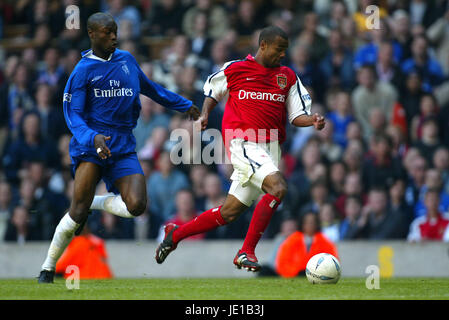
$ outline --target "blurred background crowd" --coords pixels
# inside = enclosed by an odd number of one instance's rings
[[[200,108],[204,99],[202,87],[208,75],[220,69],[224,62],[256,54],[259,29],[267,25],[278,25],[289,34],[290,44],[284,63],[295,71],[312,96],[312,111],[326,115],[327,123],[324,131],[288,126],[288,138],[283,147],[281,169],[288,182],[288,194],[274,216],[263,238],[282,239],[301,227],[300,219],[312,213],[317,217],[315,225],[332,241],[367,239],[449,240],[447,213],[449,206],[449,0],[391,0],[386,1],[354,0],[241,0],[83,0],[7,0],[0,3],[0,241],[21,242],[51,239],[57,224],[69,206],[73,188],[68,147],[71,136],[66,126],[62,110],[62,93],[69,75],[81,57],[80,52],[90,48],[85,26],[87,17],[97,11],[111,12],[118,24],[119,48],[132,53],[150,79],[191,100]],[[145,214],[135,219],[126,219],[95,211],[90,215],[88,224],[92,233],[104,239],[158,239],[162,225],[169,221],[182,224],[203,211],[222,204],[230,184],[229,178],[233,168],[229,165],[173,165],[170,159],[170,133],[177,127],[192,131],[192,122],[181,114],[169,111],[143,95],[141,116],[134,131],[137,142],[137,152],[147,179],[148,207]],[[246,233],[253,207],[234,223],[193,239],[242,239]],[[80,29],[67,29],[65,8],[73,4],[80,8]],[[380,20],[376,29],[367,28],[366,20],[371,18],[364,10],[370,5],[377,5]],[[220,130],[224,104],[220,102],[210,117],[209,126]],[[101,182],[97,194],[107,192]]]

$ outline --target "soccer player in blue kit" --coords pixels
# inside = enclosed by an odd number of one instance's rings
[[[74,178],[74,192],[70,208],[58,224],[38,279],[38,283],[53,283],[56,262],[70,242],[74,235],[80,232],[86,220],[90,209],[100,209],[124,217],[135,217],[143,213],[146,207],[147,195],[144,175],[135,151],[136,142],[132,132],[137,122],[141,108],[139,94],[145,95],[167,108],[188,114],[193,121],[199,119],[200,111],[192,102],[162,87],[147,78],[132,55],[128,52],[117,49],[117,25],[111,15],[99,12],[90,16],[87,22],[87,28],[92,48],[82,53],[82,58],[73,71],[69,78],[64,91],[63,106],[66,122],[73,135],[70,145],[70,154],[72,161],[72,174]],[[109,191],[115,195],[95,196],[96,187],[101,178]]]

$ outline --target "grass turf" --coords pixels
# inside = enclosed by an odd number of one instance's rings
[[[335,285],[311,285],[305,278],[283,279],[279,278],[211,279],[186,278],[178,279],[145,279],[80,280],[80,289],[68,290],[64,279],[56,279],[54,284],[37,284],[37,279],[0,279],[0,300],[32,300],[36,299],[45,300],[98,300],[211,300],[284,300],[323,299],[359,300],[406,299],[411,300],[440,299],[449,300],[449,278],[404,278],[380,279],[380,290],[368,290],[365,285],[365,278],[343,278]]]

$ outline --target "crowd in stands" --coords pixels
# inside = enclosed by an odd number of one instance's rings
[[[220,69],[224,62],[256,54],[259,29],[267,25],[277,25],[289,33],[289,48],[284,63],[297,73],[312,97],[312,111],[326,115],[326,127],[321,131],[287,125],[287,140],[282,148],[283,154],[280,168],[288,183],[288,192],[264,235],[265,239],[283,239],[294,232],[305,215],[315,214],[321,232],[331,241],[400,239],[412,241],[432,240],[449,241],[449,102],[449,0],[395,0],[391,1],[349,0],[241,0],[106,0],[100,1],[78,0],[1,1],[0,37],[0,241],[23,242],[51,239],[57,224],[69,207],[73,189],[68,148],[71,135],[66,126],[62,109],[62,94],[67,79],[89,43],[85,26],[88,15],[98,11],[110,12],[118,23],[119,48],[131,52],[149,78],[201,106],[204,98],[202,87],[208,75]],[[230,184],[232,166],[228,164],[173,164],[169,156],[174,143],[169,139],[172,131],[179,128],[192,132],[192,122],[182,114],[169,111],[143,95],[141,115],[134,131],[137,143],[136,150],[146,177],[149,200],[145,214],[134,219],[120,218],[104,212],[94,211],[89,217],[89,230],[101,239],[158,239],[162,225],[169,221],[182,223],[209,209],[222,204]],[[250,208],[238,221],[195,239],[243,239],[254,208]],[[67,29],[65,7],[76,4],[80,10],[80,29]],[[224,105],[221,101],[210,115],[209,128],[220,129]],[[364,11],[368,5],[376,5],[380,23],[372,28],[366,23],[372,13]],[[104,184],[99,184],[97,194],[107,193]],[[188,158],[197,150],[189,150],[181,156]]]

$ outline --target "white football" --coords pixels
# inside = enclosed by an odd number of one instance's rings
[[[341,273],[341,268],[340,263],[338,259],[332,255],[327,253],[320,253],[315,255],[308,261],[305,272],[308,280],[313,284],[333,284],[337,283],[340,277]]]

